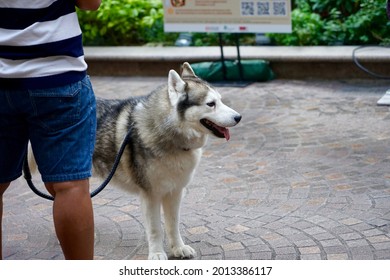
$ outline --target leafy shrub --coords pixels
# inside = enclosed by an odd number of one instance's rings
[[[178,35],[163,32],[163,9],[161,0],[104,0],[101,5],[98,11],[78,11],[79,20],[83,33],[84,45],[139,45],[151,42],[156,42],[173,41]]]
[[[377,44],[390,42],[390,33],[389,29],[390,25],[389,21],[386,15],[386,0],[296,0],[292,15],[293,32],[290,34],[269,34],[268,36],[273,39],[276,44],[281,45],[334,45]]]

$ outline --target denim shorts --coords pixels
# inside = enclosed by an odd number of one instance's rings
[[[91,176],[92,162],[96,130],[96,102],[94,94],[88,75],[83,80],[62,87],[37,90],[0,90],[0,183],[10,182],[21,176],[24,157],[27,150],[28,141],[30,141],[40,174],[44,182],[60,182],[85,179]]]

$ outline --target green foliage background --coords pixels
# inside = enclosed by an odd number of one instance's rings
[[[294,0],[293,5],[292,16],[293,30],[292,34],[269,34],[276,44],[281,45],[291,45],[295,46],[310,45],[354,45],[377,44],[386,43],[390,42],[390,22],[386,14],[386,0]]]
[[[386,0],[293,0],[292,21],[294,31],[290,34],[267,34],[274,44],[279,45],[301,46],[306,45],[350,45],[381,44],[390,42],[390,23],[386,15]],[[178,35],[177,33],[164,33],[163,26],[163,9],[161,0],[103,0],[101,6],[98,11],[78,11],[79,18],[83,33],[84,45],[109,45],[113,46],[140,45],[173,45]],[[218,34],[193,33],[193,45],[200,46],[218,45]],[[254,44],[254,34],[241,34],[241,43],[248,45]],[[226,34],[224,40],[226,45],[234,44],[234,36]]]
[[[142,45],[148,43],[160,43],[172,41],[177,37],[177,34],[167,33],[163,33],[163,9],[161,0],[103,0],[100,8],[96,11],[78,11],[79,20],[83,33],[84,45],[112,45],[117,46],[124,45]]]

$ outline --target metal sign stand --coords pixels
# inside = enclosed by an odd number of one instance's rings
[[[212,83],[216,86],[223,87],[245,87],[252,83],[253,82],[244,81],[244,77],[243,68],[241,62],[239,35],[237,32],[235,35],[235,40],[237,52],[237,62],[239,74],[239,80],[237,81],[233,81],[227,80],[227,70],[225,62],[226,60],[224,54],[222,33],[218,33],[219,39],[219,45],[221,53],[222,71],[223,77],[223,81],[219,82],[216,82]]]

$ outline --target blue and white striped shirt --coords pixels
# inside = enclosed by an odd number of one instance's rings
[[[85,77],[87,68],[82,47],[82,36],[75,8],[75,0],[0,0],[0,88],[30,89],[55,87],[78,81]]]

